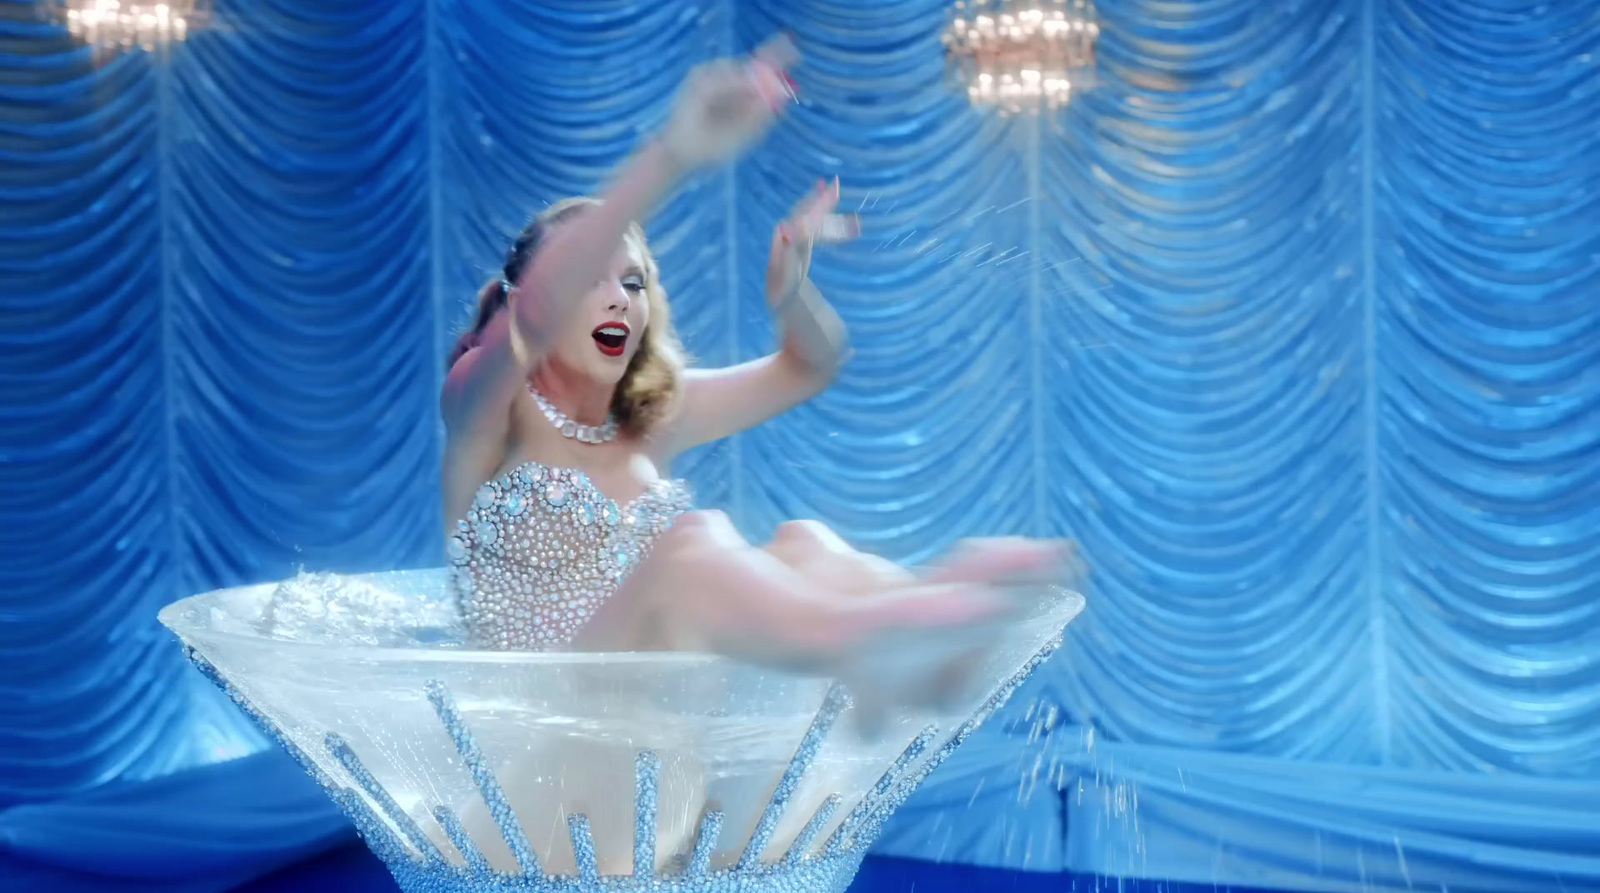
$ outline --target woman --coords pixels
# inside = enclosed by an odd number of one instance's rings
[[[516,239],[502,274],[483,289],[476,323],[455,352],[441,401],[448,434],[442,474],[452,560],[468,632],[477,647],[516,649],[581,648],[589,650],[694,649],[847,675],[852,659],[874,634],[946,630],[1003,612],[1005,604],[990,583],[1007,576],[1053,570],[1062,555],[1053,547],[1017,542],[970,543],[961,558],[928,580],[853,550],[819,524],[786,524],[765,550],[750,546],[719,513],[691,512],[685,486],[662,475],[682,451],[756,425],[799,404],[827,387],[844,356],[843,325],[806,276],[813,244],[852,238],[856,221],[837,214],[838,183],[822,184],[775,233],[766,291],[784,335],[780,351],[752,363],[716,370],[685,370],[654,260],[637,223],[677,180],[698,168],[732,159],[761,136],[793,97],[785,70],[796,58],[792,45],[780,38],[743,63],[717,62],[694,71],[664,132],[625,163],[602,199],[562,201],[540,216]]]

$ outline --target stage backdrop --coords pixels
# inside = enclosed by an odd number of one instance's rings
[[[750,159],[687,184],[648,225],[690,349],[706,365],[752,357],[773,343],[759,285],[771,226],[819,177],[839,174],[867,236],[819,257],[814,276],[850,323],[859,352],[835,388],[811,405],[685,462],[704,505],[726,508],[755,536],[785,517],[818,517],[894,558],[922,559],[961,535],[1015,533],[1076,538],[1094,569],[1090,611],[1051,670],[908,810],[885,846],[892,852],[1003,865],[1324,888],[1595,889],[1600,879],[1600,142],[1600,16],[1594,3],[1491,0],[1103,0],[1098,83],[1054,118],[1005,122],[976,113],[942,78],[943,0],[859,4],[821,0],[224,0],[217,22],[163,62],[137,52],[100,61],[5,0],[0,49],[0,666],[0,803],[49,800],[112,779],[147,778],[260,746],[188,673],[154,612],[190,592],[317,569],[384,569],[438,560],[437,399],[446,349],[516,228],[553,198],[591,190],[663,117],[688,67],[790,28],[808,56],[797,75],[802,103]]]

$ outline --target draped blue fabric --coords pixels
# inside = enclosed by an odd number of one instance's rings
[[[850,323],[857,353],[835,388],[804,408],[685,460],[702,504],[727,508],[753,537],[788,517],[822,517],[865,548],[917,562],[962,535],[1072,536],[1094,569],[1090,607],[1061,656],[895,819],[883,852],[995,866],[1312,889],[1600,890],[1600,228],[1600,16],[1591,5],[1472,0],[1103,0],[1097,78],[1057,116],[1001,120],[976,112],[945,80],[939,43],[945,0],[856,4],[818,0],[226,0],[215,23],[164,58],[139,52],[97,58],[15,0],[0,6],[0,808],[0,851],[17,864],[184,890],[219,890],[349,836],[329,804],[187,669],[153,614],[176,596],[313,569],[378,569],[438,562],[437,397],[445,354],[517,227],[549,200],[590,191],[664,116],[687,68],[790,28],[806,51],[798,108],[749,159],[686,184],[647,224],[683,336],[704,365],[752,358],[774,342],[759,288],[771,226],[819,177],[839,174],[867,229],[861,242],[820,254],[813,275]]]
[[[11,808],[6,814],[3,829],[4,850],[42,867],[41,876],[50,876],[48,869],[71,869],[88,876],[159,885],[161,889],[219,890],[241,883],[355,838],[354,831],[297,764],[273,750],[234,760],[213,764],[143,782],[114,782],[73,798]],[[55,886],[38,883],[36,890]]]

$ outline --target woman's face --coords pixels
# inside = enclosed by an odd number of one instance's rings
[[[612,258],[606,274],[589,289],[573,312],[566,329],[554,344],[550,358],[564,373],[576,375],[606,385],[615,385],[621,380],[638,348],[649,320],[645,256],[635,240],[627,238]]]

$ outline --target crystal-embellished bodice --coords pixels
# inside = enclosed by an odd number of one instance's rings
[[[546,650],[565,646],[677,517],[692,506],[688,486],[681,481],[657,480],[640,497],[621,505],[601,493],[584,472],[528,462],[483,485],[447,544],[467,639],[471,647],[504,650]]]

